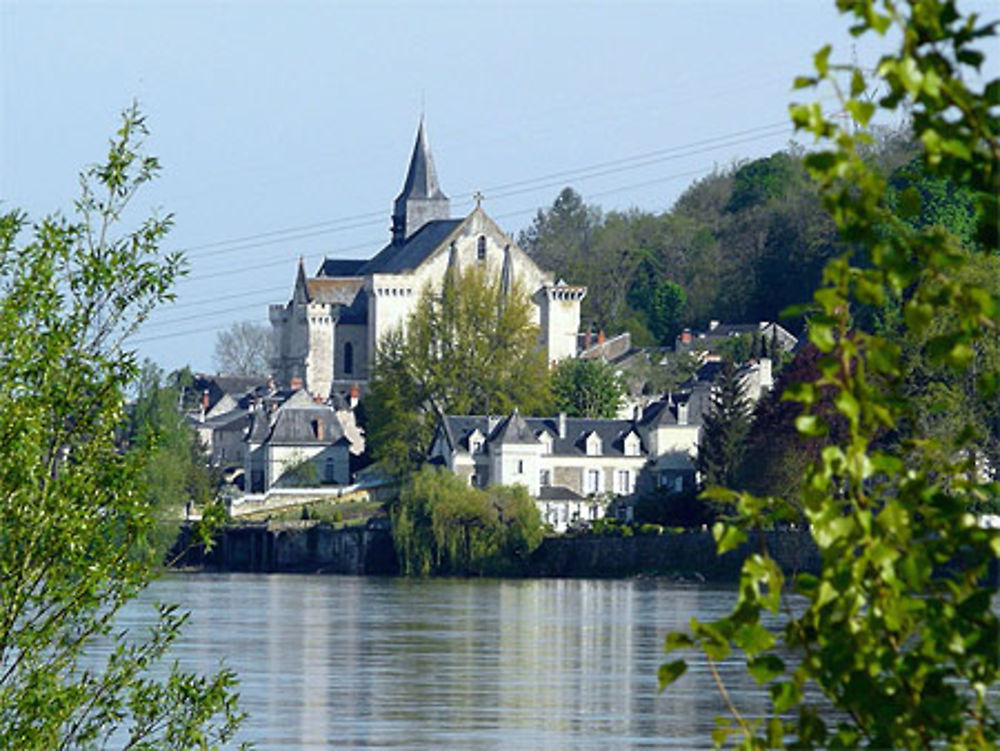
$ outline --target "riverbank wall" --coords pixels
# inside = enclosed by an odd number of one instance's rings
[[[787,573],[819,570],[819,556],[807,532],[767,532],[723,556],[717,556],[710,532],[694,531],[655,535],[546,538],[532,556],[525,574],[530,577],[561,578],[627,577],[641,575],[663,575],[687,580],[736,582],[740,567],[746,556],[763,544]],[[191,543],[190,530],[185,528],[177,545],[178,565],[217,571],[331,573],[362,575],[391,575],[399,572],[389,525],[380,523],[339,528],[317,521],[243,523],[228,526],[218,533],[215,545],[208,553]]]
[[[710,532],[696,531],[655,535],[547,538],[532,556],[530,575],[540,577],[625,577],[639,575],[658,575],[697,581],[738,582],[741,566],[747,556],[765,548],[786,574],[819,571],[821,562],[818,550],[808,532],[788,530],[756,533],[744,544],[721,556],[716,554],[714,538]]]
[[[227,526],[217,533],[214,546],[206,552],[201,546],[192,544],[191,529],[184,527],[174,551],[178,566],[216,571],[273,573],[280,572],[347,574],[358,575],[390,575],[399,572],[389,529],[378,525],[353,526],[338,528],[319,522],[244,522]]]

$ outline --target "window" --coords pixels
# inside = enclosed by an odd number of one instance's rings
[[[590,456],[600,456],[602,452],[602,443],[600,437],[594,433],[591,433],[588,437],[586,443],[586,453]]]
[[[471,440],[470,451],[473,454],[482,452],[482,447],[483,443],[481,439],[475,438]]]
[[[343,370],[345,374],[353,374],[353,344],[349,342],[344,345]]]
[[[524,461],[522,460],[517,460],[517,466],[516,464],[517,470],[517,474],[520,475],[524,473]]]
[[[543,487],[547,487],[551,485],[551,471],[547,469],[541,469],[540,472],[540,480],[539,484]]]
[[[484,235],[480,235],[477,240],[477,260],[481,261],[485,261],[486,257],[486,239]]]
[[[336,469],[334,457],[327,457],[325,461],[325,469],[324,474],[326,482],[331,483],[335,482],[336,478]]]
[[[584,477],[584,492],[588,494],[592,494],[600,492],[600,469],[586,469]]]
[[[323,422],[320,420],[312,420],[311,425],[313,436],[316,440],[323,440]]]
[[[621,495],[628,495],[632,493],[633,489],[632,472],[627,469],[616,471],[615,478],[615,493]]]

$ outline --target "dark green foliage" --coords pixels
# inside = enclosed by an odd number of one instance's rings
[[[593,418],[615,418],[626,391],[623,382],[611,365],[600,359],[567,359],[558,364],[552,374],[552,389],[557,409],[571,416]]]
[[[117,220],[138,189],[156,175],[159,163],[138,148],[146,132],[143,119],[134,107],[124,113],[121,128],[111,142],[105,164],[89,168],[80,179],[83,191],[72,220],[57,215],[37,222],[29,233],[25,216],[15,210],[0,216],[0,460],[0,743],[0,748],[22,751],[119,748],[214,749],[230,740],[240,720],[230,670],[203,678],[163,660],[185,618],[172,608],[163,606],[150,629],[121,638],[115,627],[115,614],[149,582],[160,562],[152,540],[163,509],[154,503],[157,475],[151,464],[160,436],[154,424],[163,413],[157,377],[148,379],[143,422],[130,451],[123,451],[118,440],[126,417],[124,395],[140,374],[134,355],[123,344],[155,305],[171,297],[170,287],[182,269],[179,256],[160,257],[157,246],[170,227],[170,217],[145,219],[132,231],[117,235]],[[106,659],[94,647],[111,646]]]
[[[692,488],[679,492],[660,489],[642,496],[636,506],[636,522],[647,523],[672,527],[696,528],[711,523],[715,520],[715,510],[710,503],[701,498],[696,488]]]
[[[771,201],[783,199],[792,191],[796,182],[803,182],[808,179],[800,163],[787,153],[779,152],[769,157],[752,161],[738,168],[733,175],[731,192],[726,207],[726,212],[736,212],[763,205]]]
[[[396,500],[390,506],[394,543],[403,573],[407,575],[449,574],[471,575],[494,574],[515,574],[523,570],[529,555],[541,543],[542,531],[539,512],[524,488],[496,486],[481,490],[470,485],[450,471],[426,465],[409,477]]]
[[[732,362],[727,360],[715,382],[709,411],[704,417],[698,454],[698,466],[705,484],[732,486],[744,454],[747,434],[749,430],[751,405],[744,393],[742,380]]]

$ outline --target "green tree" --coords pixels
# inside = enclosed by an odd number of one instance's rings
[[[128,409],[123,431],[123,438],[129,450],[141,452],[145,458],[142,474],[149,504],[159,520],[154,546],[163,557],[176,539],[180,522],[185,516],[185,506],[189,503],[205,511],[214,501],[219,479],[209,466],[208,458],[193,428],[186,423],[179,409],[183,399],[179,385],[186,377],[182,371],[175,372],[165,379],[161,369],[149,360],[143,365],[136,380],[136,392],[134,400]]]
[[[449,273],[440,290],[425,288],[404,330],[391,331],[380,341],[367,402],[369,434],[375,459],[383,462],[388,469],[401,473],[421,462],[426,456],[437,420],[441,414],[505,414],[516,407],[529,414],[547,409],[550,402],[548,372],[543,353],[538,346],[538,332],[531,319],[531,301],[518,284],[506,291],[485,270],[474,266],[456,277]]]
[[[709,411],[704,417],[698,454],[698,466],[706,485],[732,486],[745,451],[750,422],[751,405],[744,393],[743,380],[730,360],[726,360],[714,384]]]
[[[977,208],[977,240],[990,249],[996,246],[1000,145],[997,97],[1000,79],[978,83],[984,54],[974,46],[993,38],[996,25],[960,14],[952,0],[839,0],[838,7],[854,16],[853,34],[892,35],[899,47],[882,57],[875,69],[882,95],[876,104],[868,94],[870,73],[830,63],[830,46],[814,57],[815,75],[797,80],[800,89],[829,83],[860,130],[846,130],[825,115],[819,103],[791,107],[795,124],[830,145],[805,159],[846,242],[864,251],[860,266],[850,252],[828,263],[809,318],[809,338],[821,353],[818,377],[785,392],[803,408],[795,423],[804,436],[822,437],[831,430],[819,407],[826,392],[845,427],[843,437],[824,447],[803,477],[802,506],[823,561],[819,576],[798,575],[792,583],[799,600],[785,599],[787,619],[776,634],[761,622],[764,612],[779,613],[786,580],[765,549],[748,557],[743,567],[736,606],[730,615],[708,624],[693,620],[690,633],[669,634],[666,649],[698,647],[718,680],[717,664],[736,648],[743,651],[750,674],[769,691],[774,707],[770,717],[746,717],[725,692],[732,717],[715,731],[718,744],[733,735],[741,748],[995,748],[1000,736],[1000,722],[990,693],[1000,674],[1000,623],[983,580],[990,562],[1000,556],[1000,532],[981,528],[968,509],[979,499],[996,497],[1000,488],[982,479],[969,449],[970,431],[960,431],[953,437],[891,443],[883,437],[913,423],[919,404],[908,398],[899,344],[854,325],[857,305],[899,305],[906,333],[926,340],[925,353],[933,364],[962,374],[975,364],[977,347],[1000,327],[1000,297],[965,274],[970,257],[957,238],[942,227],[915,228],[887,205],[887,179],[871,167],[859,145],[872,140],[864,130],[878,109],[908,108],[914,137],[923,145],[921,164],[929,175],[969,187]],[[746,539],[748,531],[795,514],[782,499],[719,491],[714,497],[734,504],[738,517],[713,529],[721,553]],[[976,388],[996,400],[1000,375],[994,363],[975,373]],[[684,673],[685,663],[677,659],[660,667],[661,686]]]
[[[494,486],[483,490],[471,486],[450,471],[426,465],[409,477],[398,497],[390,506],[394,543],[403,573],[409,575],[446,574],[477,575],[485,573],[517,573],[522,570],[531,552],[540,544],[542,537],[541,519],[536,506],[523,487]]]
[[[620,408],[625,392],[625,387],[622,379],[611,365],[600,359],[566,359],[558,364],[552,374],[552,388],[557,408],[571,416],[593,418],[614,418]]]
[[[37,222],[27,239],[27,218],[17,210],[0,215],[0,430],[4,447],[0,457],[0,707],[0,748],[23,751],[80,748],[212,749],[231,739],[239,720],[230,670],[204,678],[159,661],[176,638],[185,617],[164,606],[149,633],[121,638],[115,628],[115,614],[147,584],[159,562],[147,542],[157,520],[147,484],[148,448],[122,453],[116,438],[125,414],[124,394],[139,372],[135,357],[123,344],[155,305],[170,297],[170,286],[182,269],[179,255],[160,257],[157,246],[171,225],[170,217],[150,218],[118,236],[116,224],[137,192],[160,169],[156,160],[141,153],[145,123],[135,107],[125,112],[104,164],[89,168],[81,178],[82,191],[73,221],[57,214]],[[113,645],[106,659],[93,651],[98,642]]]

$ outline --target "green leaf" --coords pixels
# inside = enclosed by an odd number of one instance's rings
[[[828,432],[828,427],[825,421],[820,417],[816,415],[798,415],[795,420],[795,427],[799,433],[808,437],[818,437],[825,436]]]
[[[665,639],[664,652],[669,653],[678,649],[690,648],[694,646],[694,642],[689,635],[678,632],[669,632]]]
[[[829,64],[828,60],[832,49],[831,45],[827,44],[814,54],[814,66],[820,78],[826,77],[829,69]]]
[[[761,684],[769,682],[783,673],[785,669],[785,664],[779,657],[773,654],[765,654],[747,661],[748,671],[757,683]]]
[[[747,623],[737,629],[734,635],[734,643],[746,653],[751,656],[771,648],[775,642],[775,636],[759,623]]]
[[[772,684],[769,689],[776,713],[784,713],[802,701],[802,694],[801,690],[794,682],[783,681]]]
[[[725,524],[721,522],[716,522],[713,526],[712,530],[713,536],[716,542],[717,553],[721,555],[734,549],[747,540],[746,534],[743,530],[731,525]]]
[[[685,660],[678,660],[661,664],[658,671],[658,687],[661,692],[686,672],[687,666]]]

